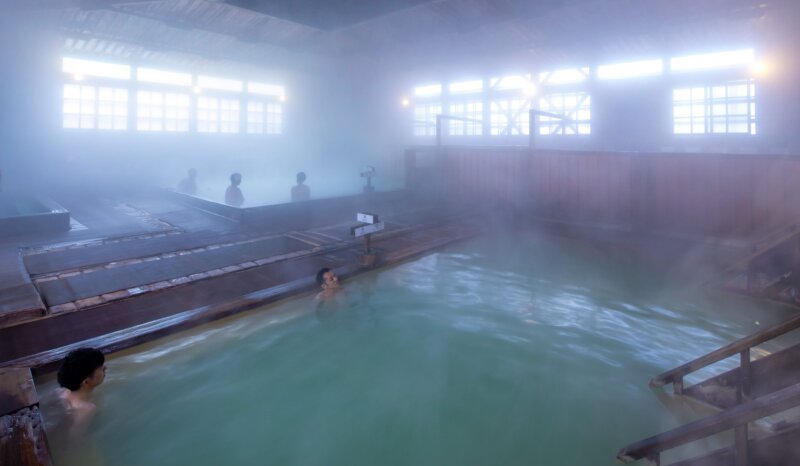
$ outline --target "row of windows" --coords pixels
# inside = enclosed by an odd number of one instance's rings
[[[725,83],[713,86],[675,89],[673,93],[673,134],[756,134],[755,83],[751,80]],[[591,135],[591,96],[586,92],[571,92],[549,93],[538,99],[537,133],[541,135]],[[529,134],[529,114],[534,99],[515,97],[493,98],[489,101],[487,128],[492,136],[521,136]],[[442,123],[445,134],[452,136],[482,136],[484,131],[484,100],[469,99],[450,103]],[[413,131],[414,136],[436,136],[436,116],[443,114],[441,103],[423,99],[415,104]]]
[[[63,128],[122,130],[128,129],[129,109],[134,107],[136,130],[144,131],[189,132],[192,112],[192,96],[187,93],[154,91],[136,91],[135,108],[129,101],[129,90],[122,88],[73,84],[65,84],[63,90]],[[242,112],[241,99],[209,96],[200,96],[195,98],[196,108],[196,131],[207,133],[240,133]],[[282,105],[276,101],[247,101],[244,130],[251,134],[281,134],[283,129]]]
[[[487,83],[480,79],[448,83],[446,87],[439,84],[430,84],[413,88],[415,98],[430,98],[442,96],[445,89],[450,96],[483,93],[486,83],[491,91],[517,90],[535,91],[535,84],[542,86],[554,86],[587,82],[593,74],[600,80],[610,80],[649,77],[663,74],[666,60],[660,59],[639,61],[602,65],[595,68],[585,67],[570,68],[540,72],[535,83],[531,74],[509,76],[489,79]],[[669,61],[671,71],[679,73],[695,71],[706,71],[715,69],[738,68],[754,65],[755,54],[754,49],[742,49],[722,52],[676,57]],[[763,72],[765,67],[763,64],[754,66],[753,72]]]

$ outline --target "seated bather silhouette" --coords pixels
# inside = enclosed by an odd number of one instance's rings
[[[303,184],[306,179],[306,174],[303,172],[299,172],[296,176],[297,185],[291,188],[291,202],[310,200],[310,189],[307,185]]]
[[[238,186],[241,184],[242,176],[238,173],[233,173],[230,177],[231,185],[227,189],[225,195],[225,203],[232,206],[238,207],[242,206],[244,202],[244,198],[242,192]]]

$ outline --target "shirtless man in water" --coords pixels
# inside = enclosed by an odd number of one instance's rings
[[[337,292],[341,290],[338,280],[338,277],[328,268],[327,267],[320,269],[316,276],[316,280],[322,290],[316,295],[316,299],[327,299],[333,297]]]
[[[57,374],[57,381],[64,389],[59,395],[60,400],[66,411],[69,422],[69,435],[76,436],[82,434],[88,425],[96,410],[96,406],[91,400],[91,396],[94,389],[103,383],[106,373],[105,358],[101,351],[93,348],[80,348],[68,353]]]

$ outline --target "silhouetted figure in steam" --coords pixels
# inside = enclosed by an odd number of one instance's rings
[[[291,188],[291,202],[301,201],[305,201],[310,199],[310,188],[306,185],[304,183],[306,179],[306,175],[303,171],[296,174],[296,180],[297,184]]]
[[[196,177],[197,173],[195,168],[190,168],[187,173],[188,177],[181,180],[178,186],[178,192],[191,195],[196,195],[197,190]]]
[[[225,196],[225,203],[232,206],[238,207],[242,206],[244,202],[244,198],[242,192],[239,187],[241,183],[242,178],[241,174],[237,173],[233,173],[230,177],[231,185],[227,188]]]

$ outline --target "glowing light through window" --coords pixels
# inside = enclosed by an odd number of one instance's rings
[[[597,71],[599,79],[604,80],[623,79],[646,76],[653,76],[663,74],[663,60],[659,59],[657,60],[650,60],[615,64],[599,66]]]
[[[145,82],[163,84],[182,86],[192,86],[192,75],[188,73],[183,73],[147,68],[137,68],[136,75],[138,81]]]
[[[243,81],[207,76],[198,76],[197,85],[202,89],[208,89],[238,92],[242,92],[243,88]]]
[[[704,134],[756,134],[756,116],[755,87],[754,80],[748,81],[735,81],[712,86],[675,89],[673,93],[673,112],[674,134],[679,135]]]
[[[249,82],[247,85],[247,89],[248,93],[264,95],[268,96],[281,97],[285,95],[285,89],[283,86],[256,82]]]
[[[547,71],[539,73],[539,83],[545,85],[558,85],[578,83],[588,80],[590,71],[589,67],[583,67],[581,68],[575,68],[563,69],[552,71]]]
[[[127,129],[128,117],[128,91],[124,89],[83,85],[65,84],[63,90],[62,127],[67,128],[121,130]]]
[[[441,84],[432,84],[434,85],[419,86],[414,88],[414,95],[420,98],[433,97],[440,96],[442,92],[442,88]]]
[[[715,53],[678,57],[672,58],[670,66],[672,71],[694,71],[712,69],[751,65],[755,59],[755,54],[753,49],[744,49],[738,50]]]
[[[189,94],[183,94],[166,92],[144,91],[139,91],[137,95],[137,131],[155,131],[184,132],[189,130],[190,98]]]
[[[469,81],[464,81],[452,83],[448,85],[448,91],[452,94],[458,94],[479,93],[483,91],[483,80],[471,80]]]
[[[62,58],[62,72],[77,76],[93,76],[117,79],[130,79],[131,75],[131,67],[127,65],[87,60],[68,57]]]

